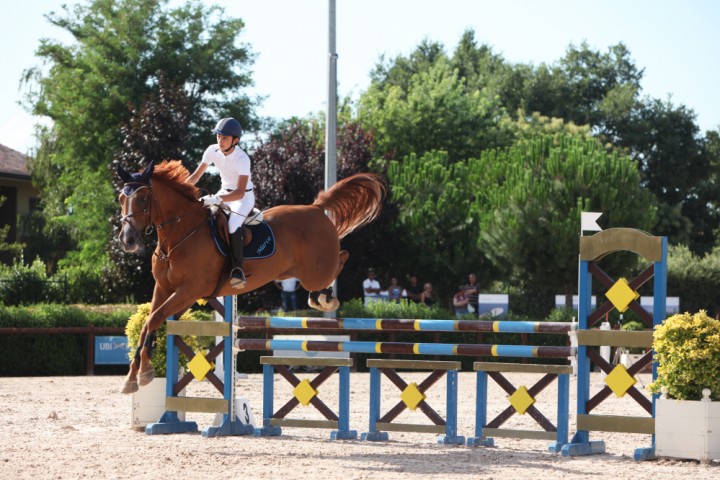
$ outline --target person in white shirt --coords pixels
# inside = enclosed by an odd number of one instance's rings
[[[366,306],[373,302],[377,302],[380,298],[380,293],[381,289],[380,284],[375,278],[375,273],[373,269],[369,269],[368,273],[368,277],[363,282],[364,303]]]
[[[238,290],[244,288],[246,281],[242,268],[243,262],[243,223],[254,207],[255,201],[251,176],[251,164],[249,156],[237,145],[243,132],[240,123],[233,118],[225,118],[220,120],[212,131],[216,134],[217,144],[210,145],[204,153],[201,162],[193,173],[188,179],[189,183],[196,184],[209,166],[214,164],[220,174],[222,184],[220,190],[216,194],[203,196],[200,200],[207,206],[224,204],[230,212],[228,224],[231,239],[233,267],[231,274],[231,285]]]
[[[275,280],[274,283],[281,291],[281,295],[282,307],[284,312],[297,311],[297,293],[296,293],[300,286],[299,279],[292,277],[282,280]]]

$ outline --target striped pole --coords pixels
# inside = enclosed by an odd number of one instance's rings
[[[396,331],[420,331],[451,332],[462,331],[473,332],[565,334],[576,329],[577,324],[561,322],[501,321],[451,320],[399,319],[345,318],[293,317],[280,317],[244,316],[237,319],[234,325],[240,329],[310,329],[362,330],[373,331],[383,330]]]
[[[506,345],[470,344],[403,343],[397,342],[328,341],[245,339],[238,339],[235,345],[240,351],[249,350],[283,350],[313,352],[336,352],[390,354],[438,355],[457,356],[483,356],[506,357],[539,358],[563,358],[575,356],[577,347]]]

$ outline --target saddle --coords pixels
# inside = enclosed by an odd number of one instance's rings
[[[262,212],[255,207],[243,222],[244,238],[244,256],[246,259],[255,258],[263,258],[273,255],[275,248],[275,241],[273,232],[269,225],[264,221]],[[230,255],[230,236],[228,224],[229,214],[221,208],[212,207],[209,219],[212,238],[219,253],[226,257]]]

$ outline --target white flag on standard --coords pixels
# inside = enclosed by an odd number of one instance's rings
[[[602,231],[602,229],[596,222],[599,217],[602,216],[602,212],[581,212],[581,231]]]

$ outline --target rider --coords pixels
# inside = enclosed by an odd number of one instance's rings
[[[222,118],[211,132],[216,134],[217,144],[210,145],[204,153],[201,162],[193,173],[188,179],[189,183],[196,184],[208,167],[213,164],[217,167],[222,181],[221,188],[216,194],[203,196],[200,200],[207,206],[225,204],[230,211],[228,224],[231,239],[233,268],[231,274],[231,284],[234,288],[241,289],[247,283],[242,269],[243,261],[243,223],[254,207],[255,200],[251,175],[251,164],[249,156],[237,145],[242,134],[241,124],[233,118]]]

